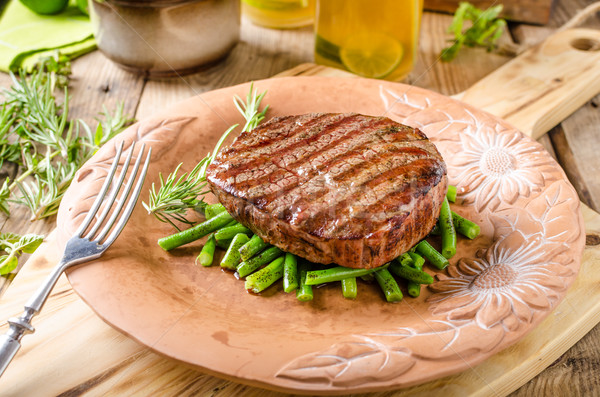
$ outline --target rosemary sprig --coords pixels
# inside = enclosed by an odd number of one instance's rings
[[[160,221],[169,223],[179,230],[171,219],[187,224],[194,224],[185,217],[185,211],[189,208],[195,208],[203,205],[203,200],[197,198],[205,193],[206,181],[201,171],[203,167],[207,162],[207,158],[204,158],[191,172],[185,173],[178,178],[177,175],[183,163],[180,163],[165,181],[161,173],[159,176],[161,187],[156,191],[154,183],[149,192],[149,204],[143,203],[143,205],[149,213],[153,213]]]
[[[32,220],[39,219],[55,214],[64,194],[74,177],[76,171],[97,151],[99,147],[124,129],[132,120],[123,114],[123,104],[119,105],[113,115],[105,109],[98,117],[98,125],[94,133],[84,121],[79,119],[69,119],[69,98],[67,84],[64,79],[70,70],[67,58],[60,58],[46,60],[36,67],[30,76],[21,70],[17,76],[11,74],[12,86],[3,92],[5,102],[0,105],[0,165],[6,161],[14,162],[19,166],[20,172],[18,177],[13,181],[6,179],[0,189],[0,210],[10,216],[8,203],[13,202],[28,206],[32,215]],[[55,93],[61,86],[65,98],[62,103],[58,102]]]
[[[225,131],[211,152],[198,163],[191,172],[182,174],[179,178],[177,174],[184,163],[180,163],[166,179],[159,173],[160,186],[157,191],[153,183],[149,193],[148,203],[142,202],[149,214],[153,214],[160,221],[169,223],[178,230],[180,230],[174,221],[190,225],[196,223],[187,217],[188,210],[193,209],[199,210],[205,206],[204,195],[211,191],[207,189],[206,174],[207,167],[214,161],[228,135],[239,125],[235,124]],[[256,94],[251,83],[245,102],[237,96],[234,97],[234,104],[246,121],[242,131],[247,132],[254,128],[264,119],[269,105],[259,112],[261,102],[266,93]]]
[[[234,96],[234,104],[240,113],[242,114],[246,121],[242,131],[249,131],[257,127],[258,124],[264,119],[270,105],[265,106],[262,112],[258,111],[262,100],[266,94],[266,91],[257,96],[253,89],[253,82],[252,82],[246,98],[246,103],[237,95]]]

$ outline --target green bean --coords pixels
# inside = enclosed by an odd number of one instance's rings
[[[226,250],[228,249],[231,244],[232,240],[233,239],[228,239],[226,240],[216,240],[216,245],[220,248]]]
[[[417,244],[416,249],[417,253],[418,253],[427,259],[432,265],[441,270],[448,266],[448,260],[443,256],[432,246],[425,240],[423,240]]]
[[[456,186],[450,185],[448,185],[447,193],[446,196],[449,201],[454,203],[456,200],[457,193],[457,189]]]
[[[240,255],[242,260],[247,260],[265,249],[271,245],[264,242],[258,235],[254,235],[245,245],[240,248]]]
[[[432,229],[429,233],[431,235],[437,236],[441,235],[441,229],[439,225],[439,221],[438,223],[437,221]]]
[[[363,275],[372,273],[382,267],[371,269],[357,269],[337,266],[321,270],[307,271],[306,282],[307,285],[315,285],[342,280],[349,277],[359,277]]]
[[[420,255],[414,252],[410,252],[406,253],[409,255],[412,260],[412,265],[416,268],[420,270],[422,270],[422,268],[425,262],[425,259]]]
[[[389,267],[390,271],[398,276],[403,278],[409,281],[413,281],[420,284],[432,284],[434,280],[433,281],[433,277],[421,270],[416,269],[410,266],[405,265],[401,264],[397,259]]]
[[[227,212],[223,212],[212,218],[207,220],[193,227],[172,235],[159,239],[158,243],[163,249],[167,251],[189,243],[199,239],[222,227],[234,219]]]
[[[376,279],[388,302],[397,302],[402,300],[403,295],[396,281],[389,271],[385,268],[377,271],[373,273]]]
[[[368,274],[367,274],[360,276],[361,280],[365,281],[370,283],[374,281],[374,277],[372,273]]]
[[[401,263],[401,264],[406,265],[412,265],[413,261],[409,254],[407,253],[403,253],[403,254],[399,256],[399,257],[395,259]]]
[[[216,246],[216,241],[214,237],[214,234],[210,234],[200,253],[199,254],[196,259],[196,262],[205,267],[211,266],[213,262],[214,257],[214,253]]]
[[[425,260],[423,257],[416,253],[412,252],[408,252],[408,254],[412,260],[412,266],[418,270],[422,270]],[[421,285],[413,281],[408,281],[407,286],[407,290],[408,294],[412,297],[417,297],[420,295]]]
[[[237,271],[240,277],[245,277],[256,270],[260,267],[272,261],[283,254],[282,250],[274,246],[264,251],[258,255],[253,257],[246,261],[241,262],[237,267]]]
[[[245,234],[241,233],[237,233],[234,237],[225,254],[220,263],[221,267],[231,270],[236,270],[237,267],[241,260],[239,252],[239,248],[247,242],[249,241],[249,237]]]
[[[232,239],[236,235],[240,233],[251,235],[252,231],[248,228],[241,224],[236,222],[234,225],[224,227],[215,232],[215,238],[218,240],[223,240]]]
[[[479,235],[480,229],[479,225],[465,218],[454,212],[452,212],[452,216],[453,222],[457,232],[461,233],[461,234],[470,239],[473,239]]]
[[[219,214],[226,211],[225,207],[221,204],[219,203],[215,203],[217,204],[211,204],[206,206],[204,212],[206,219],[210,219],[213,218]]]
[[[313,295],[312,286],[306,284],[305,282],[307,273],[310,266],[307,262],[301,260],[298,265],[299,283],[298,289],[296,291],[296,296],[298,300],[303,301],[309,301],[313,299]]]
[[[421,285],[418,283],[412,281],[408,281],[407,287],[407,291],[410,296],[413,297],[417,297],[420,295]]]
[[[283,255],[271,262],[266,266],[258,271],[246,277],[245,284],[245,288],[255,293],[261,292],[283,276],[284,259]]]
[[[440,226],[441,232],[442,247],[441,252],[444,257],[449,259],[456,254],[457,238],[454,226],[452,213],[447,198],[444,198],[441,208],[438,222]]]
[[[342,290],[343,297],[347,299],[356,299],[357,295],[357,284],[356,277],[350,277],[345,279],[341,280]]]
[[[292,292],[298,288],[298,277],[297,260],[296,256],[290,253],[286,253],[285,256],[284,266],[283,281],[283,286],[286,293]]]

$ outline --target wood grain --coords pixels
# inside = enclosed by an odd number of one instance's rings
[[[529,0],[525,1],[513,0],[503,0],[501,4],[504,6],[501,16],[508,19],[521,22],[544,24],[549,21],[553,2],[553,0]],[[426,10],[437,11],[441,11],[453,14],[457,8],[460,2],[459,0],[424,0],[424,7]],[[500,3],[490,0],[472,0],[469,2],[481,9],[486,9]]]
[[[44,368],[36,367],[19,388],[3,378],[0,382],[0,395],[101,395],[217,395],[275,396],[272,392],[247,387],[200,374],[148,351],[101,322],[75,294],[58,287],[45,310],[51,310],[55,300],[62,299],[63,308],[68,305],[67,298],[79,305],[80,337],[86,338],[90,346],[78,345],[78,350],[67,353],[52,349],[48,355],[39,355]],[[76,89],[85,88],[87,97],[81,104],[81,116],[87,119],[97,112],[102,101],[92,98],[99,95],[110,102],[115,87],[128,87],[117,94],[126,99],[126,106],[138,106],[137,117],[143,117],[164,106],[198,93],[228,85],[266,77],[299,63],[312,61],[312,33],[310,28],[294,31],[271,31],[253,26],[244,21],[242,41],[224,64],[185,78],[185,83],[176,79],[152,81],[146,91],[143,79],[119,71],[98,52],[88,55],[91,64],[81,68],[81,78]],[[477,49],[466,49],[450,64],[441,63],[438,58],[439,51],[446,45],[446,28],[451,17],[447,15],[424,13],[420,59],[408,82],[450,95],[464,90],[496,68],[509,61],[509,57],[493,54]],[[548,395],[600,395],[600,326],[597,326],[562,357],[554,350],[548,360],[559,357],[549,368],[515,392],[513,396]],[[510,41],[511,37],[521,44],[534,44],[550,34],[591,1],[587,0],[557,0],[550,22],[544,27],[515,24],[503,39]],[[587,116],[580,111],[571,116],[575,121],[570,129],[561,128],[565,143],[569,144],[580,138],[570,135],[573,130],[592,130],[593,139],[584,143],[585,152],[592,155],[589,165],[596,168],[589,173],[578,174],[590,191],[589,197],[600,194],[593,180],[597,178],[598,156],[597,121],[580,123]],[[39,343],[60,343],[61,334],[52,334],[58,323],[54,316],[58,310],[36,320],[37,333],[25,338],[26,345],[34,338],[39,338]],[[11,298],[20,280],[29,279],[28,271],[47,272],[46,268],[38,267],[35,258],[27,264],[6,296],[0,300],[0,311],[8,317],[4,304],[12,301],[18,309],[30,291],[21,291],[19,297]],[[103,361],[102,355],[114,351],[116,345],[99,344],[104,351],[95,351],[92,345],[104,337],[131,352],[125,357]],[[23,215],[15,218],[13,224],[3,226],[2,230],[31,230],[47,226],[28,225],[26,210]],[[549,138],[541,138],[548,148],[556,147],[558,153],[565,153],[564,146],[555,143],[554,147],[548,145]],[[589,237],[590,245],[600,242],[597,228]],[[600,284],[596,283],[589,288],[589,300],[593,299]],[[598,109],[590,102],[583,110],[598,115]],[[0,86],[9,86],[9,77],[0,73]],[[576,166],[582,154],[569,147]],[[457,390],[451,385],[440,383],[442,391]],[[65,383],[65,375],[77,374],[77,379]],[[388,392],[376,396],[406,395],[410,393]],[[86,63],[82,57],[74,62],[74,68]],[[489,361],[498,370],[502,371],[502,363]],[[568,317],[557,318],[559,325],[567,323]],[[109,91],[103,96],[97,88],[108,87]],[[74,371],[70,371],[63,363],[73,362]],[[548,363],[544,351],[540,368]],[[493,390],[482,389],[482,394],[492,395]],[[98,62],[98,69],[85,70]],[[52,388],[59,378],[60,387]],[[102,86],[102,80],[114,83]],[[225,64],[227,73],[219,72]],[[99,360],[100,370],[95,365],[94,360]],[[412,394],[429,395],[412,390]],[[88,86],[82,83],[89,78]],[[74,97],[80,95],[74,90]]]
[[[561,125],[551,130],[549,135],[552,145],[556,152],[556,157],[580,195],[581,200],[596,211],[600,211],[600,182],[597,176],[598,163],[597,156],[599,145],[597,137],[600,136],[600,112],[598,108],[600,104],[600,94],[580,106],[570,117],[564,120]],[[552,21],[547,27],[537,27],[525,25],[517,25],[513,31],[513,35],[520,44],[529,45],[540,42],[548,37],[554,28],[558,27],[570,20],[575,14],[586,7],[591,2],[580,0],[574,0],[568,8],[561,2],[557,3],[555,12]],[[600,19],[592,15],[580,25],[600,32]]]
[[[528,50],[505,65],[495,70],[484,78],[455,97],[498,116],[519,128],[528,135],[538,138],[581,106],[600,91],[600,70],[597,66],[600,62],[600,51],[588,51],[580,49],[588,44],[597,43],[600,49],[600,31],[588,29],[571,29],[555,33],[536,46]]]
[[[313,61],[313,36],[312,27],[308,27],[299,29],[278,31],[253,25],[247,19],[243,18],[241,40],[235,48],[223,62],[207,69],[203,73],[186,76],[175,79],[152,80],[148,82],[141,97],[136,117],[142,119],[172,104],[207,91],[255,80],[268,78],[279,72],[290,68],[300,63]]]
[[[99,51],[95,51],[81,57],[72,63],[72,73],[70,90],[77,95],[71,95],[70,106],[70,116],[74,118],[83,118],[93,129],[97,124],[96,118],[105,106],[111,112],[121,103],[124,105],[124,114],[133,116],[139,103],[139,99],[146,83],[143,78],[125,71],[121,69],[111,62]]]
[[[441,50],[449,45],[448,41],[450,37],[446,31],[447,27],[451,23],[452,17],[447,15],[432,13],[423,14],[418,60],[414,70],[409,75],[405,83],[429,89],[447,95],[453,95],[465,90],[484,77],[510,60],[510,57],[494,53],[488,53],[484,48],[466,48],[460,51],[456,58],[451,62],[442,62],[440,56]],[[501,38],[502,43],[513,43],[509,33],[506,32]]]

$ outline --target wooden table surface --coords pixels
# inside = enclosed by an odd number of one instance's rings
[[[108,60],[97,50],[74,61],[71,88],[71,116],[82,118],[91,123],[103,105],[112,108],[120,101],[124,101],[126,113],[134,115],[139,120],[151,115],[156,111],[179,101],[204,92],[253,80],[267,78],[305,62],[313,62],[313,40],[312,27],[290,30],[273,30],[260,28],[243,19],[241,41],[224,61],[200,72],[179,78],[151,80],[123,71]],[[581,200],[593,209],[600,212],[600,180],[597,176],[600,169],[600,125],[600,94],[539,140],[556,158],[579,193]],[[450,63],[440,63],[438,55],[446,43],[445,30],[452,16],[426,12],[423,17],[418,65],[405,82],[448,95],[459,93],[512,58],[475,48],[466,50]],[[600,324],[568,351],[537,376],[514,392],[512,396],[549,395],[600,395]],[[509,30],[502,38],[503,42],[529,46],[542,40],[570,19],[575,13],[592,2],[584,0],[557,0],[555,4],[550,23],[544,26],[536,26],[510,23]],[[11,218],[2,218],[1,232],[34,233],[47,234],[55,227],[55,218],[31,223],[26,209],[13,206]],[[213,394],[227,395],[241,389],[230,382],[211,378]],[[179,395],[183,393],[175,384],[169,389],[146,389],[157,395]],[[95,394],[91,389],[83,387],[68,390],[68,395]],[[7,87],[10,83],[8,76],[0,73],[0,87]],[[0,295],[11,289],[6,278],[0,284]],[[584,26],[600,28],[599,18],[592,18]],[[121,388],[122,395],[130,395],[131,390]],[[4,171],[10,174],[15,170],[5,167]],[[135,382],[135,374],[129,374],[131,382]],[[45,395],[42,384],[38,395]],[[191,380],[181,379],[182,385]]]

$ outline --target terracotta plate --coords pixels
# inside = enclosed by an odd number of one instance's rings
[[[333,394],[391,389],[417,384],[469,368],[520,339],[543,319],[560,302],[578,272],[585,238],[578,197],[557,164],[542,147],[503,121],[467,105],[432,92],[410,86],[373,80],[311,77],[293,77],[256,82],[258,91],[269,90],[264,102],[271,105],[270,116],[314,112],[356,112],[372,115],[384,115],[422,130],[435,142],[448,164],[450,183],[459,186],[459,199],[453,209],[482,225],[482,235],[475,240],[459,239],[458,253],[447,270],[437,274],[438,280],[417,299],[407,297],[399,304],[387,304],[376,286],[361,284],[356,302],[343,299],[338,285],[316,289],[314,302],[302,303],[274,286],[264,296],[248,295],[240,281],[217,267],[201,268],[194,264],[201,242],[166,254],[155,241],[173,231],[169,225],[158,222],[139,205],[123,234],[102,259],[70,271],[68,276],[75,290],[109,324],[158,352],[190,364],[206,372],[245,383],[278,390]],[[147,185],[158,181],[158,172],[169,173],[183,160],[187,171],[211,149],[226,127],[243,121],[231,102],[234,95],[245,96],[250,86],[246,84],[203,94],[129,128],[117,141],[144,141],[154,148]],[[102,183],[115,152],[116,140],[104,146],[78,174],[64,199],[58,217],[60,241],[64,242],[82,219]],[[144,189],[142,199],[146,201],[148,189]]]

